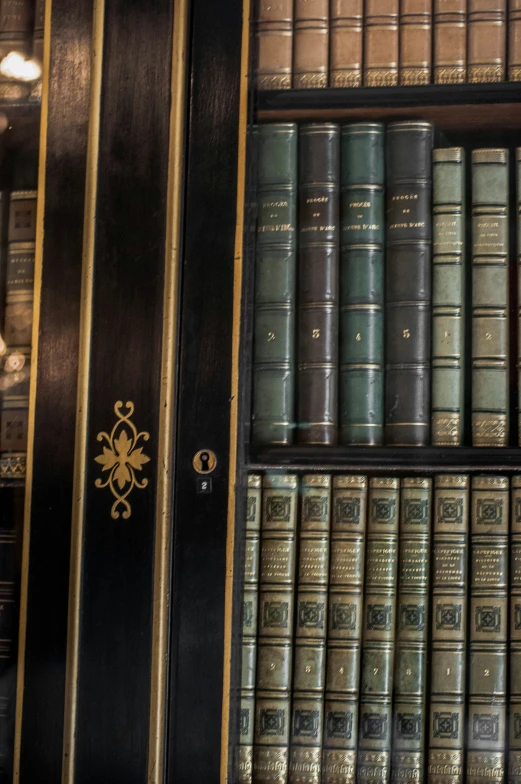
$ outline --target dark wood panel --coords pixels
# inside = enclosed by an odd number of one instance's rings
[[[105,4],[105,16],[97,200],[87,454],[86,508],[84,526],[75,777],[75,784],[91,782],[142,784],[147,778],[151,662],[155,508],[165,246],[173,8],[172,0],[111,0]],[[110,432],[117,418],[113,407],[118,400],[136,406],[131,420],[139,431],[146,431],[150,438],[137,444],[150,459],[138,473],[139,482],[145,477],[149,484],[143,489],[136,488],[130,493],[131,517],[111,517],[111,507],[115,499],[109,488],[96,489],[95,480],[103,477],[102,466],[94,461],[104,450],[96,435],[101,431]],[[131,436],[129,424],[125,424],[127,437]]]
[[[20,779],[23,784],[54,784],[61,779],[70,543],[70,530],[77,382],[77,368],[84,204],[91,64],[92,4],[89,0],[53,0],[45,202],[45,237],[44,241],[35,430],[27,626]]]

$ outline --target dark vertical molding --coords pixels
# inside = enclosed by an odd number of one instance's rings
[[[92,0],[52,0],[51,51],[49,70],[48,118],[46,141],[44,237],[35,418],[34,459],[25,646],[21,729],[19,781],[23,784],[57,784],[61,777],[70,541],[75,422],[80,290],[91,62]]]

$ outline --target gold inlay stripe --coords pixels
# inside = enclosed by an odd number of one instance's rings
[[[43,258],[47,142],[49,87],[51,29],[51,17],[52,1],[47,0],[45,5],[43,66],[42,83],[42,99],[40,121],[36,230],[34,280],[34,294],[30,382],[28,420],[28,439],[26,465],[26,479],[24,505],[23,542],[20,595],[20,605],[15,716],[14,756],[13,761],[13,780],[16,784],[20,779],[20,767],[25,669],[25,655],[27,630],[28,584],[30,552],[31,514],[34,455],[35,413],[37,382],[37,369]]]
[[[90,101],[85,196],[81,296],[77,404],[76,419],[74,469],[69,590],[69,599],[63,747],[62,784],[74,784],[77,707],[77,688],[78,672],[82,561],[86,474],[90,355],[95,244],[96,204],[98,176],[104,21],[105,0],[94,0],[93,19],[91,94]]]
[[[241,322],[241,310],[243,263],[243,240],[245,205],[247,128],[248,118],[248,77],[251,0],[243,0],[239,115],[238,134],[238,168],[233,293],[232,358],[230,419],[230,447],[228,493],[225,593],[222,718],[221,733],[221,752],[220,783],[224,784],[228,782],[232,642],[233,568],[235,541],[235,524],[236,504],[235,489],[237,465],[238,409],[239,387],[239,357]]]
[[[169,590],[170,582],[171,524],[174,436],[174,418],[176,383],[177,322],[179,271],[181,260],[183,178],[183,165],[185,133],[184,129],[187,56],[188,0],[180,0],[174,3],[172,67],[171,78],[172,100],[171,105],[167,197],[167,218],[165,252],[165,280],[164,287],[161,384],[159,416],[158,468],[155,530],[154,585],[148,767],[148,784],[160,784],[163,780],[165,761],[165,713],[167,693],[168,655]]]

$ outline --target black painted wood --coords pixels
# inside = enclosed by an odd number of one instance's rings
[[[175,533],[173,559],[172,616],[172,658],[167,781],[171,784],[218,783],[221,743],[224,624],[224,609],[228,484],[234,248],[235,235],[242,8],[242,0],[228,0],[224,5],[211,0],[192,0],[189,149],[187,161],[185,239],[182,295],[181,346],[179,376],[179,410],[177,422],[177,472],[175,484]],[[215,450],[218,465],[212,476],[212,494],[198,494],[191,457],[201,448]]]
[[[141,784],[147,781],[155,516],[165,242],[173,7],[171,0],[111,0],[105,4],[105,16],[96,231],[87,464],[87,489],[84,540],[75,784],[95,782]],[[113,408],[116,401],[135,403],[133,420],[138,430],[150,433],[149,441],[139,443],[150,460],[138,477],[149,479],[146,489],[134,489],[129,498],[132,509],[129,519],[111,517],[112,495],[109,489],[96,489],[95,480],[103,474],[95,458],[103,450],[96,438],[99,431],[110,431],[117,420]]]
[[[88,0],[53,0],[45,200],[45,229],[38,364],[30,552],[30,560],[20,780],[24,784],[56,784],[61,778],[70,545],[70,528],[77,386],[77,368],[84,203],[91,65],[92,3]],[[16,111],[12,109],[13,127],[16,123]]]

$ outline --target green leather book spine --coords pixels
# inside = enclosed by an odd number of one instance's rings
[[[521,445],[521,147],[516,149],[516,186],[517,208],[516,212],[517,220],[517,251],[518,273],[517,278],[518,296],[517,300],[518,306],[518,321],[517,325],[518,343],[518,444]]]
[[[384,250],[384,125],[380,123],[356,123],[342,127],[341,142],[341,233],[340,312],[340,421],[342,443],[361,445],[381,445],[383,441],[383,406]]]
[[[317,445],[332,445],[337,443],[338,417],[338,289],[339,267],[339,183],[340,127],[332,123],[313,123],[300,126],[299,173],[298,325],[298,440],[300,444]]]
[[[294,657],[294,669],[289,780],[290,784],[321,784],[321,759],[326,662],[327,606],[331,512],[331,475],[311,474],[302,477],[302,502],[298,572],[297,612]]]
[[[467,784],[503,783],[505,764],[508,613],[509,485],[508,478],[497,476],[473,477],[472,486],[471,542],[470,635],[467,766]]]
[[[258,125],[257,134],[258,145],[257,240],[255,268],[253,400],[253,441],[259,444],[289,444],[293,441],[295,368],[294,346],[295,334],[296,260],[297,162],[298,127],[295,123]]]
[[[428,478],[406,478],[401,481],[400,510],[399,578],[394,686],[393,721],[393,742],[391,780],[396,783],[405,780],[424,781],[424,771],[426,715],[426,687],[427,647],[429,632],[429,602],[432,481]]]
[[[464,475],[438,475],[435,479],[435,491],[433,513],[432,631],[429,739],[428,784],[463,784],[464,775],[465,707],[467,643],[467,599],[469,504],[469,477]]]
[[[508,427],[509,376],[508,369],[508,309],[509,305],[508,256],[508,200],[509,196],[508,149],[480,149],[472,151],[472,262],[473,266],[472,303],[473,313],[472,330],[472,441],[474,446],[486,446],[499,447],[507,445]]]
[[[259,594],[258,636],[253,773],[253,781],[257,784],[283,784],[287,783],[290,730],[290,707],[293,655],[294,588],[295,578],[298,480],[295,475],[266,474],[263,479],[263,500]]]
[[[462,444],[463,434],[464,370],[464,337],[465,257],[465,154],[463,148],[442,148],[433,150],[433,281],[432,412],[431,429],[433,446],[457,446]]]
[[[249,475],[247,480],[246,519],[242,604],[242,663],[241,674],[239,755],[238,766],[238,784],[252,784],[255,692],[257,647],[258,605],[260,554],[260,535],[262,492],[262,477],[258,475]]]
[[[359,736],[357,767],[357,780],[359,784],[386,784],[390,779],[391,729],[394,654],[396,617],[396,591],[398,564],[399,479],[389,478],[371,478],[369,488],[368,524],[367,528],[363,630],[362,663],[361,670]]]
[[[338,476],[333,479],[333,503],[332,516],[328,622],[327,661],[323,754],[322,765],[322,784],[354,784],[356,776],[356,757],[358,737],[358,715],[363,603],[367,493],[367,478],[359,476]]]
[[[520,784],[521,780],[521,476],[512,476],[512,499],[511,522],[510,557],[510,645],[509,649],[510,659],[509,702],[509,761],[508,776],[509,784]]]

